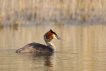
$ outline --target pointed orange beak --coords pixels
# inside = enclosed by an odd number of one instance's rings
[[[56,37],[58,40],[64,41],[65,40],[61,39],[57,34]]]

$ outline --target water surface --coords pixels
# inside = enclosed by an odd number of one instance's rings
[[[105,39],[106,33],[106,26],[104,25],[93,25],[85,26],[87,25],[83,25],[81,26],[47,26],[29,27],[10,28],[6,28],[0,29],[0,68],[1,71],[106,71],[106,37]],[[60,41],[55,39],[52,41],[55,45],[57,49],[56,53],[50,56],[39,56],[41,55],[36,56],[35,54],[27,53],[18,54],[14,52],[17,50],[17,49],[31,42],[38,42],[44,44],[45,44],[43,37],[43,35],[50,29],[56,31],[56,32],[59,36],[65,40],[66,41]]]

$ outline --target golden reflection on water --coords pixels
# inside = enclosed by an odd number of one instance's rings
[[[71,71],[106,71],[106,37],[105,39],[106,33],[106,26],[104,25],[94,25],[90,26],[91,25],[87,26],[55,26],[41,27],[43,26],[35,27],[17,28],[19,29],[15,30],[12,28],[6,28],[0,29],[0,57],[0,70],[5,71],[20,71],[26,70],[27,71],[34,70],[43,71],[41,70],[50,71]],[[51,41],[56,45],[57,49],[57,53],[56,51],[55,55],[49,56],[39,56],[28,54],[17,54],[16,55],[15,50],[31,42],[38,42],[44,44],[45,44],[43,37],[44,33],[50,29],[53,29],[59,36],[65,40],[66,41],[61,41],[55,40]]]

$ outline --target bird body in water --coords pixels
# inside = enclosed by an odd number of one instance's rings
[[[55,38],[61,40],[61,39],[55,32],[50,29],[47,33],[45,33],[44,37],[45,43],[48,45],[44,45],[39,43],[33,42],[28,44],[23,47],[18,49],[17,51],[16,49],[16,53],[22,53],[26,52],[31,53],[52,53],[56,50],[55,46],[51,43],[51,40]]]

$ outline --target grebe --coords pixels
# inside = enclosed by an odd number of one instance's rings
[[[45,43],[48,45],[39,44],[41,43],[35,43],[37,42],[30,43],[21,48],[17,50],[16,49],[16,53],[22,53],[20,52],[24,53],[23,52],[36,53],[53,53],[55,51],[55,47],[51,42],[51,40],[55,38],[59,40],[61,40],[61,39],[55,32],[50,29],[47,33],[45,33],[44,37]]]

